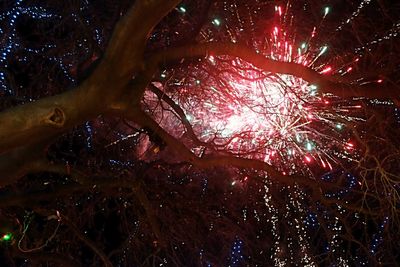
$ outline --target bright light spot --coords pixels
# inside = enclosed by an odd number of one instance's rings
[[[214,56],[210,55],[208,58],[209,61],[213,64],[215,64],[215,60]]]
[[[307,142],[306,147],[307,150],[310,151],[313,149],[313,146],[311,142]]]
[[[350,142],[349,141],[346,145],[346,148],[350,150],[354,149],[354,144]]]
[[[310,91],[310,95],[313,96],[315,96],[317,92],[317,88],[319,88],[317,86],[312,84],[312,85],[309,86]]]
[[[344,129],[343,128],[343,125],[338,123],[337,125],[336,123],[336,128],[340,130]]]
[[[316,31],[316,27],[315,25],[311,34],[311,38],[315,37]]]
[[[282,15],[282,9],[280,5],[278,8],[279,17],[280,16]]]
[[[330,7],[325,7],[324,12],[324,18],[330,11]]]
[[[332,68],[329,66],[325,67],[320,73],[325,74],[330,72],[331,70],[332,72]]]
[[[193,116],[190,115],[186,115],[187,122],[188,120],[189,122],[193,120]]]
[[[221,21],[219,19],[215,18],[212,22],[212,24],[216,26],[220,26],[221,25]]]
[[[306,49],[307,45],[305,42],[301,44],[301,48],[304,49]]]
[[[180,8],[179,6],[179,11],[182,11],[180,12],[185,13],[186,12],[186,8],[182,6]]]
[[[328,47],[327,46],[323,46],[321,49],[321,51],[319,55],[321,55],[325,53],[327,51]]]
[[[312,161],[311,157],[307,156],[305,156],[305,161],[309,163]]]
[[[6,233],[8,234],[4,234],[1,239],[1,241],[8,241],[12,238],[12,234],[10,233]]]

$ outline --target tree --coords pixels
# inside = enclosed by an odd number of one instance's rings
[[[347,4],[343,1],[328,1],[323,5],[317,1],[276,2],[272,1],[189,1],[164,0],[103,2],[94,1],[70,2],[64,5],[50,1],[22,1],[2,3],[2,48],[0,138],[2,262],[11,266],[41,265],[60,266],[131,266],[135,265],[182,266],[362,265],[391,264],[398,262],[397,246],[399,192],[398,89],[398,58],[399,5],[387,2]],[[336,11],[337,19],[330,18],[331,6]]]

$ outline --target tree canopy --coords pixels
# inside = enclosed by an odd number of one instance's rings
[[[0,266],[354,266],[394,265],[399,262],[399,239],[400,93],[399,58],[400,4],[393,1],[301,0],[297,1],[241,0],[145,0],[93,1],[5,0],[0,6]]]

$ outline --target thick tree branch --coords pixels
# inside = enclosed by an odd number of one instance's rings
[[[117,25],[111,39],[104,58],[104,63],[107,69],[115,74],[118,78],[122,77],[126,82],[131,78],[133,73],[143,66],[142,59],[147,39],[153,29],[163,17],[167,15],[181,0],[138,0],[123,18]]]
[[[232,43],[207,43],[203,44],[196,44],[166,49],[159,52],[151,56],[150,60],[156,62],[161,65],[170,62],[179,60],[183,58],[189,58],[204,57],[208,55],[220,56],[224,55],[236,57],[248,62],[260,69],[266,72],[285,74],[292,75],[303,79],[311,84],[317,85],[321,93],[330,93],[343,98],[355,97],[378,98],[391,98],[395,100],[399,98],[400,94],[400,88],[395,86],[391,87],[389,86],[385,87],[376,84],[360,85],[353,84],[336,78],[322,75],[310,68],[302,65],[291,62],[283,62],[277,61],[267,58],[263,55],[258,53],[254,50],[238,44]]]
[[[192,126],[188,120],[187,121],[186,115],[182,108],[177,104],[165,93],[152,84],[150,84],[149,87],[152,92],[160,99],[164,101],[173,109],[178,116],[182,123],[185,127],[187,133],[194,143],[205,146],[207,145],[207,143],[200,141],[194,132]]]
[[[249,159],[236,157],[232,155],[212,155],[200,158],[193,153],[182,143],[159,126],[160,125],[144,112],[140,110],[131,109],[129,113],[125,113],[125,115],[139,124],[150,128],[162,138],[171,149],[175,150],[180,157],[185,161],[189,162],[199,167],[206,168],[210,168],[218,166],[230,166],[244,168],[250,168],[265,171],[275,180],[287,185],[293,185],[297,183],[310,188],[315,192],[313,193],[319,195],[321,186],[318,181],[304,177],[295,175],[287,176],[289,175],[284,175],[278,171],[272,166],[265,162]],[[329,184],[328,187],[332,187],[332,184]]]
[[[64,93],[19,106],[0,113],[0,152],[23,145],[28,142],[33,143],[44,140],[62,133],[74,126],[92,118],[106,111],[107,107],[112,106],[115,98],[120,96],[121,92],[131,80],[134,71],[143,66],[143,51],[149,34],[156,25],[179,1],[175,0],[162,1],[158,0],[148,1],[142,0],[136,2],[129,12],[117,25],[103,60],[91,76],[79,87]]]
[[[62,94],[46,98],[9,109],[0,113],[0,153],[8,150],[17,147],[31,143],[36,143],[53,138],[55,136],[65,131],[73,126],[83,122],[89,118],[91,118],[100,112],[103,101],[89,92],[89,87],[85,86],[69,91]]]
[[[0,185],[5,185],[12,182],[13,178],[23,175],[26,170],[33,166],[24,166],[19,170],[15,170],[14,166],[21,164],[28,165],[26,156],[23,152],[29,150],[30,144],[42,143],[55,137],[77,125],[105,113],[110,113],[122,103],[126,104],[127,101],[120,101],[124,96],[126,87],[131,81],[134,72],[143,69],[143,52],[148,37],[151,31],[157,24],[179,1],[175,0],[162,1],[158,0],[141,0],[136,2],[126,15],[117,25],[104,58],[92,75],[79,87],[61,94],[39,100],[9,109],[0,113],[0,169],[12,174],[2,181]],[[139,103],[143,89],[137,93],[131,95],[131,102]],[[8,154],[3,153],[18,148],[19,149]],[[11,170],[7,170],[6,166],[12,166]]]

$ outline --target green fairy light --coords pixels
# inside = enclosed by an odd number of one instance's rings
[[[12,234],[10,233],[6,233],[8,234],[4,234],[1,238],[1,241],[6,242],[11,240],[12,236]]]

